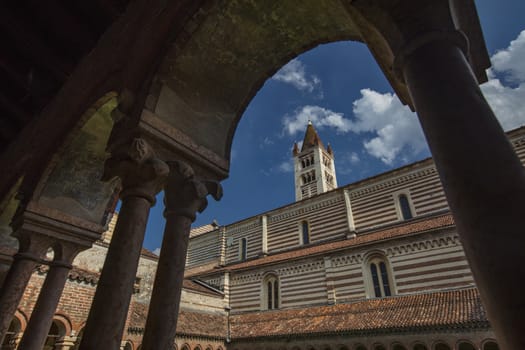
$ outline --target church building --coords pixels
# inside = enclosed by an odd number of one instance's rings
[[[293,144],[294,175],[296,199],[293,203],[226,225],[211,224],[191,229],[175,348],[183,350],[246,350],[251,349],[324,350],[495,350],[500,348],[486,315],[432,159],[429,158],[337,188],[334,151],[329,145],[325,147],[313,124],[308,123],[302,145]],[[45,349],[69,350],[77,349],[118,214],[115,212],[102,239],[76,257],[47,338]],[[121,348],[125,350],[140,349],[158,257],[143,248]],[[16,349],[34,305],[48,268],[40,265],[32,276],[1,349]],[[522,162],[525,154],[525,127],[508,132],[508,137]],[[1,257],[6,265],[14,251],[4,246]]]

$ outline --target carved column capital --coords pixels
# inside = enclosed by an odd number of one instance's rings
[[[197,178],[192,168],[187,164],[181,161],[168,161],[170,172],[166,182],[165,191],[165,207],[164,216],[175,215],[185,216],[193,221],[195,220],[196,212],[201,212],[206,208],[208,203],[206,197],[211,194],[214,199],[219,200],[223,196],[222,187],[218,182],[209,180],[201,180]]]
[[[131,195],[145,198],[153,205],[155,202],[155,195],[160,191],[165,180],[169,172],[169,168],[167,164],[157,157],[153,149],[146,140],[139,138],[134,138],[131,142],[121,145],[114,150],[111,157],[106,161],[102,181],[108,181],[115,177],[119,177],[122,181],[123,190],[120,195],[121,199]]]

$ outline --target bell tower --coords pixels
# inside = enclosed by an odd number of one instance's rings
[[[299,150],[297,143],[294,144],[293,151],[294,165],[295,185],[296,201],[297,201],[337,188],[333,150],[330,145],[325,148],[317,132],[309,120],[306,130],[301,149]]]

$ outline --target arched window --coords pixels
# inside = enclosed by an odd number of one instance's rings
[[[278,277],[274,274],[269,274],[264,278],[262,286],[262,293],[263,297],[262,304],[262,308],[267,310],[271,310],[279,308],[280,299],[279,286],[279,282]]]
[[[392,280],[389,266],[385,257],[381,255],[372,255],[367,261],[366,266],[368,278],[368,295],[371,297],[385,297],[393,295],[392,288]]]
[[[52,323],[45,342],[43,350],[54,350],[55,348],[56,342],[57,342],[59,338],[63,337],[65,334],[65,328],[63,324],[62,325],[60,321],[54,320]]]
[[[398,196],[399,206],[402,218],[405,220],[409,220],[409,219],[413,218],[412,210],[411,209],[409,200],[406,194],[401,194]]]
[[[476,350],[475,346],[471,343],[467,341],[461,341],[458,346],[458,350]]]
[[[2,344],[1,349],[11,349],[10,344],[12,342],[16,339],[17,334],[21,331],[21,324],[20,320],[16,317],[14,317],[10,324],[5,336],[4,340]]]
[[[428,350],[427,346],[423,344],[419,343],[413,346],[413,350]]]
[[[437,342],[439,343],[436,343],[433,350],[451,350],[451,347],[445,343],[441,342]]]
[[[364,345],[360,344],[358,344],[357,346],[356,344],[355,350],[367,350],[367,349]]]
[[[499,350],[499,348],[498,344],[494,341],[486,341],[483,346],[483,350]]]
[[[239,242],[239,259],[242,261],[247,259],[247,238],[241,238],[241,240]]]
[[[394,344],[391,349],[394,350],[406,350],[408,349],[404,346],[400,344]]]
[[[125,343],[124,350],[133,350],[133,346],[131,342],[129,341],[128,341]]]
[[[310,238],[309,225],[307,221],[302,221],[301,224],[301,242],[304,246],[305,245],[310,243]]]
[[[384,345],[380,344],[375,344],[373,347],[374,350],[386,350],[386,347]]]

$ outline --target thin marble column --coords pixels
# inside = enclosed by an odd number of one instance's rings
[[[110,179],[116,176],[121,177],[123,189],[120,195],[122,203],[119,216],[109,248],[79,349],[84,350],[102,349],[113,350],[119,350],[134,284],[150,208],[155,202],[155,196],[161,188],[169,171],[167,164],[158,159],[152,149],[145,140],[136,137],[128,147],[119,149],[106,163],[104,179]]]
[[[525,349],[525,334],[523,330],[525,316],[522,290],[516,286],[525,279],[525,267],[523,263],[525,242],[525,174],[524,169],[491,109],[482,94],[465,55],[468,44],[466,37],[458,31],[446,32],[431,32],[421,35],[405,45],[398,55],[399,67],[407,84],[439,173],[463,246],[490,320],[502,349]]]
[[[41,263],[44,256],[51,243],[46,237],[23,230],[16,233],[20,243],[19,252],[14,256],[14,260],[4,280],[3,285],[0,291],[0,344],[2,343],[11,322],[25,290],[27,285],[36,266]]]
[[[171,349],[174,343],[183,281],[187,250],[191,224],[195,219],[196,212],[202,212],[207,205],[206,195],[210,194],[218,201],[222,195],[222,188],[217,182],[196,180],[193,170],[183,162],[170,162],[170,175],[167,181],[165,192],[165,213],[166,223],[160,255],[142,344],[143,350]]]
[[[20,350],[41,350],[43,347],[53,320],[53,316],[57,307],[69,273],[71,269],[73,260],[80,250],[86,249],[70,243],[62,242],[55,245],[55,258],[49,265],[49,269],[46,276],[22,339],[18,348]]]

